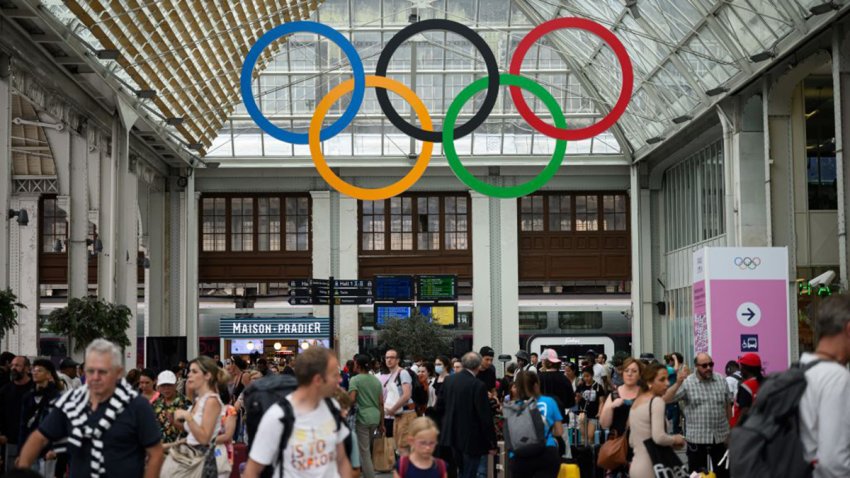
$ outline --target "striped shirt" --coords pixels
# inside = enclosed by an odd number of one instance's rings
[[[686,378],[675,394],[674,401],[682,401],[684,406],[683,411],[686,419],[685,438],[689,443],[702,444],[723,443],[728,437],[730,430],[727,415],[727,407],[731,402],[731,397],[725,379],[715,372],[710,380],[700,380],[697,372]]]

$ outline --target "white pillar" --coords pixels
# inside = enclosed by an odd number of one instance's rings
[[[70,207],[69,214],[70,222],[68,256],[68,272],[67,277],[69,298],[81,298],[86,296],[88,291],[88,251],[86,241],[88,234],[88,213],[89,209],[88,196],[88,176],[87,172],[88,158],[88,146],[86,138],[75,134],[71,134],[70,155]]]
[[[166,273],[166,257],[170,252],[166,247],[166,231],[170,220],[168,208],[166,208],[166,193],[161,191],[149,191],[147,201],[147,207],[149,211],[146,233],[150,268],[146,270],[146,282],[145,286],[146,296],[146,321],[148,325],[146,336],[157,336],[168,335],[165,320],[169,312],[169,303],[171,298],[168,294],[168,277]]]
[[[10,222],[7,215],[11,204],[12,170],[11,147],[11,97],[9,59],[7,55],[0,53],[0,220],[0,259],[0,290],[6,289],[9,285],[10,250],[9,246]]]
[[[190,360],[198,356],[199,351],[198,318],[198,197],[195,192],[195,174],[189,174],[185,195],[184,218],[185,240],[181,247],[181,265],[183,292],[182,298],[184,302],[183,315],[187,340],[187,356]]]
[[[327,279],[332,273],[332,244],[331,235],[332,231],[331,210],[331,191],[311,191],[312,205],[311,219],[312,235],[312,277],[319,279]],[[329,317],[329,307],[313,305],[313,315],[319,317]],[[335,325],[335,335],[339,334],[339,327]]]
[[[472,209],[473,295],[473,349],[477,350],[486,345],[493,347],[496,354],[515,354],[519,347],[518,274],[517,199],[502,200],[488,197],[471,191]]]
[[[834,100],[836,155],[838,195],[838,217],[840,269],[840,278],[842,289],[846,291],[850,285],[850,264],[848,264],[848,255],[850,255],[850,238],[847,233],[848,215],[850,211],[850,195],[847,191],[847,187],[850,182],[850,167],[844,162],[850,155],[844,154],[844,148],[850,144],[850,119],[847,114],[850,109],[850,50],[850,30],[841,25],[833,26],[832,50],[832,69]]]
[[[14,196],[11,201],[11,207],[16,210],[25,209],[30,217],[28,226],[21,226],[13,219],[10,230],[10,261],[9,275],[11,288],[25,308],[18,309],[18,327],[7,334],[6,349],[17,355],[37,356],[38,350],[38,325],[39,295],[38,272],[39,244],[39,196],[32,194]]]
[[[631,293],[632,303],[632,356],[637,356],[641,353],[653,351],[654,343],[654,332],[653,327],[654,315],[652,299],[652,261],[650,209],[650,191],[645,185],[644,171],[645,165],[640,164],[630,167],[630,207],[632,275]]]
[[[358,238],[359,234],[357,208],[357,199],[342,195],[337,195],[339,199],[339,209],[338,236],[339,244],[338,251],[339,257],[338,262],[339,266],[338,279],[347,280],[355,280],[359,278],[358,259]],[[338,306],[338,313],[339,325],[335,332],[339,338],[339,358],[343,362],[354,357],[359,351],[358,337],[359,333],[359,321],[358,306],[354,305]]]
[[[489,197],[474,191],[471,194],[472,242],[472,254],[473,262],[472,269],[473,285],[472,289],[473,309],[473,350],[478,351],[483,345],[491,345],[492,336],[491,277],[496,271],[491,269],[491,253],[490,249],[495,246],[491,243],[490,224],[490,211],[491,205]],[[506,352],[514,354],[515,350]]]

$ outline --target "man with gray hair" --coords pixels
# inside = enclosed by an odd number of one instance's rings
[[[461,359],[463,370],[447,378],[444,382],[442,396],[435,406],[438,416],[443,416],[440,437],[440,446],[452,448],[459,471],[459,478],[474,478],[482,458],[489,453],[494,455],[497,449],[494,423],[489,404],[486,385],[475,377],[482,366],[482,358],[477,352],[468,352]]]
[[[800,400],[800,435],[806,461],[814,464],[813,478],[834,478],[850,476],[850,408],[846,405],[850,394],[850,373],[847,369],[847,364],[850,359],[850,296],[840,295],[831,297],[822,302],[812,323],[818,342],[815,353],[804,353],[799,361],[808,367],[805,373],[807,386]]]
[[[117,478],[157,478],[164,459],[160,429],[147,399],[138,393],[122,378],[121,351],[114,343],[97,338],[86,348],[85,365],[86,383],[83,387],[68,391],[57,400],[51,413],[30,436],[21,451],[17,466],[28,469],[36,460],[45,446],[52,442],[57,452],[67,451],[70,458],[70,476]]]

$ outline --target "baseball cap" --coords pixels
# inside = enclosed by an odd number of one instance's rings
[[[746,353],[739,358],[739,364],[743,366],[759,367],[763,366],[759,355],[755,353]]]
[[[59,369],[78,367],[76,366],[80,365],[75,361],[73,359],[65,357],[60,363]]]
[[[177,380],[176,376],[172,371],[166,370],[160,373],[157,378],[157,385],[176,384]]]
[[[542,351],[540,358],[551,363],[560,363],[561,361],[557,354],[555,350],[550,348],[551,349],[546,349]]]
[[[479,352],[482,357],[488,356],[489,357],[494,357],[495,355],[494,349],[488,346],[485,346],[480,349],[480,352]]]

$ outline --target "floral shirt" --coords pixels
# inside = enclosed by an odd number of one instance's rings
[[[187,410],[191,408],[191,403],[187,398],[182,395],[178,394],[170,403],[166,403],[166,399],[161,395],[152,403],[152,407],[162,432],[162,439],[163,443],[171,443],[176,441],[185,435],[182,427],[176,427],[168,420],[176,410],[181,409]]]

